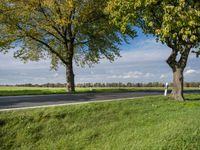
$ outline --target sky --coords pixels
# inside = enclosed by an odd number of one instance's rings
[[[172,81],[172,72],[168,65],[165,62],[169,55],[171,51],[168,47],[156,41],[154,37],[145,35],[140,31],[138,31],[138,36],[134,39],[129,41],[129,44],[124,44],[120,46],[121,52],[121,57],[117,59],[111,63],[107,60],[103,60],[99,63],[90,68],[91,67],[85,67],[83,68],[75,66],[74,68],[75,76],[75,83],[84,83],[88,82],[92,83],[99,82],[103,83],[110,82],[120,82],[125,83],[129,82],[136,83],[140,82],[144,83],[151,82],[160,82],[164,83]],[[42,60],[38,62],[29,62],[25,64],[19,60],[13,58],[13,51],[12,51],[5,55],[0,52],[0,84],[8,84],[12,85],[17,84],[31,83],[33,84],[56,83],[65,83],[65,71],[64,67],[60,67],[57,71],[50,70],[50,60]],[[189,61],[184,73],[185,77],[185,81],[190,82],[200,82],[200,59],[196,58],[194,54],[190,54]]]

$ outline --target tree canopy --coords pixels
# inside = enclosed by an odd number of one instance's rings
[[[105,4],[104,0],[99,1],[91,0],[82,1],[76,0],[28,0],[30,1],[22,0],[3,0],[1,4],[1,33],[1,49],[7,49],[14,42],[18,43],[20,49],[15,53],[15,57],[19,57],[25,60],[37,60],[48,54],[52,59],[52,65],[56,65],[59,59],[63,62],[65,62],[64,58],[67,57],[67,53],[66,45],[70,40],[74,40],[74,45],[75,53],[80,57],[75,57],[78,59],[83,58],[83,62],[87,61],[98,62],[102,55],[103,56],[113,61],[114,57],[119,55],[119,51],[118,46],[122,40],[120,37],[119,30],[113,26],[110,25],[107,20],[107,16],[102,11]],[[129,32],[131,36],[134,36],[134,32]]]
[[[136,33],[127,25],[128,30],[125,34],[121,34],[120,30],[114,25],[109,23],[108,19],[108,15],[104,13],[104,8],[106,5],[106,0],[83,0],[85,1],[76,0],[2,0],[0,6],[0,43],[1,51],[6,51],[13,46],[17,47],[17,51],[15,53],[15,57],[20,58],[25,61],[31,60],[36,61],[47,57],[51,58],[51,62],[52,68],[56,69],[59,63],[64,64],[68,69],[68,74],[72,74],[67,80],[73,80],[73,60],[79,64],[83,65],[85,64],[98,63],[100,59],[105,58],[113,61],[115,57],[120,55],[118,46],[125,40],[127,36],[134,37]]]
[[[171,54],[167,60],[168,65],[172,68],[174,77],[174,88],[173,93],[176,100],[182,100],[183,90],[183,71],[187,64],[188,56],[192,49],[198,49],[200,45],[200,2],[197,0],[136,0],[123,0],[125,1],[117,0],[111,0],[108,4],[106,11],[111,15],[111,21],[120,27],[122,31],[126,31],[126,25],[129,24],[140,27],[145,34],[151,34],[155,36],[159,40],[173,50],[172,51]],[[200,54],[196,51],[197,56]]]
[[[158,39],[164,43],[173,43],[173,41],[176,41],[178,48],[181,51],[183,45],[191,45],[194,49],[199,47],[200,40],[199,35],[200,37],[200,2],[197,0],[145,0],[147,1],[141,0],[127,0],[123,1],[119,0],[110,0],[106,9],[108,13],[109,12],[111,17],[111,21],[120,27],[122,31],[126,31],[126,25],[130,23],[134,26],[137,26],[143,29],[144,33],[151,34],[155,35]]]

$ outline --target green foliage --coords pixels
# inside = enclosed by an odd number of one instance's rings
[[[179,100],[183,100],[183,85],[183,74],[185,67],[186,67],[190,52],[192,49],[196,49],[200,47],[200,4],[199,0],[136,0],[126,0],[122,2],[121,0],[110,0],[107,7],[106,11],[110,14],[111,22],[122,28],[121,29],[122,31],[126,30],[125,26],[130,23],[134,26],[137,26],[142,29],[145,34],[150,34],[154,35],[157,39],[168,46],[171,50],[171,54],[166,61],[173,71],[174,75],[173,83],[174,87],[172,92],[174,99]],[[179,69],[180,73],[175,75]],[[197,54],[198,57],[198,51]]]
[[[110,60],[114,60],[115,56],[119,56],[119,50],[118,45],[120,45],[122,41],[126,39],[127,34],[134,38],[135,32],[129,29],[129,31],[125,36],[121,34],[116,26],[108,22],[108,16],[103,12],[106,2],[105,0],[99,0],[101,1],[93,0],[82,1],[76,0],[42,0],[44,1],[36,0],[1,0],[0,11],[1,12],[0,19],[0,47],[7,50],[13,44],[17,45],[18,49],[15,53],[15,58],[20,58],[25,61],[31,60],[34,61],[48,57],[52,59],[52,67],[56,70],[58,63],[66,64],[69,60],[69,56],[73,55],[77,63],[83,64],[88,63],[98,63],[101,58],[106,58]]]
[[[187,95],[189,101],[182,103],[173,101],[163,97],[149,97],[130,100],[125,100],[112,102],[88,104],[69,106],[46,108],[36,109],[5,112],[0,112],[0,149],[27,149],[77,149],[75,150],[84,149],[88,150],[99,149],[116,149],[114,150],[129,149],[139,150],[144,149],[200,149],[200,122],[199,118],[200,112],[199,94]]]
[[[7,32],[10,32],[8,27],[5,27],[7,26],[3,23],[4,21],[7,16],[3,14],[5,13],[4,12],[8,11],[7,10],[5,6],[4,8],[4,6],[6,2],[2,1],[1,0],[0,7],[0,24],[1,22],[0,27],[0,52],[2,52],[6,53],[8,50],[9,49],[12,47],[11,45],[14,40],[17,40],[11,35],[12,34]]]
[[[166,44],[171,48],[176,49],[181,53],[184,53],[185,49],[190,48],[198,48],[200,41],[200,2],[197,0],[161,0],[163,1],[157,0],[126,0],[122,2],[121,0],[111,0],[108,4],[107,11],[110,15],[113,22],[122,27],[123,32],[126,28],[124,28],[125,25],[131,23],[135,26],[138,26],[143,29],[144,33],[151,34],[155,35],[160,41]]]

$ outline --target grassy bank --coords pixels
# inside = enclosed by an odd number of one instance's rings
[[[50,94],[65,94],[66,92],[66,88],[49,88],[31,87],[0,87],[0,96],[8,96],[25,95],[33,95]],[[110,87],[112,88],[92,88],[92,91],[91,88],[76,88],[76,93],[96,92],[126,92],[137,91],[154,90],[164,90],[164,88],[152,87],[146,87],[134,88],[130,88],[126,87],[118,88]],[[189,90],[193,88],[188,89]]]
[[[81,149],[92,150],[96,149],[103,150],[142,149],[200,149],[200,94],[195,94],[191,95],[187,95],[187,102],[176,102],[163,97],[149,97],[132,100],[117,101],[102,103],[97,103],[58,107],[15,111],[13,112],[0,112],[0,149],[6,150],[9,149],[18,149],[22,150],[33,149],[62,149],[77,150]]]

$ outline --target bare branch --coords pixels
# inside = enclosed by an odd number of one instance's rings
[[[88,39],[87,41],[77,42],[74,44],[75,46],[79,45],[83,45],[89,43]]]

